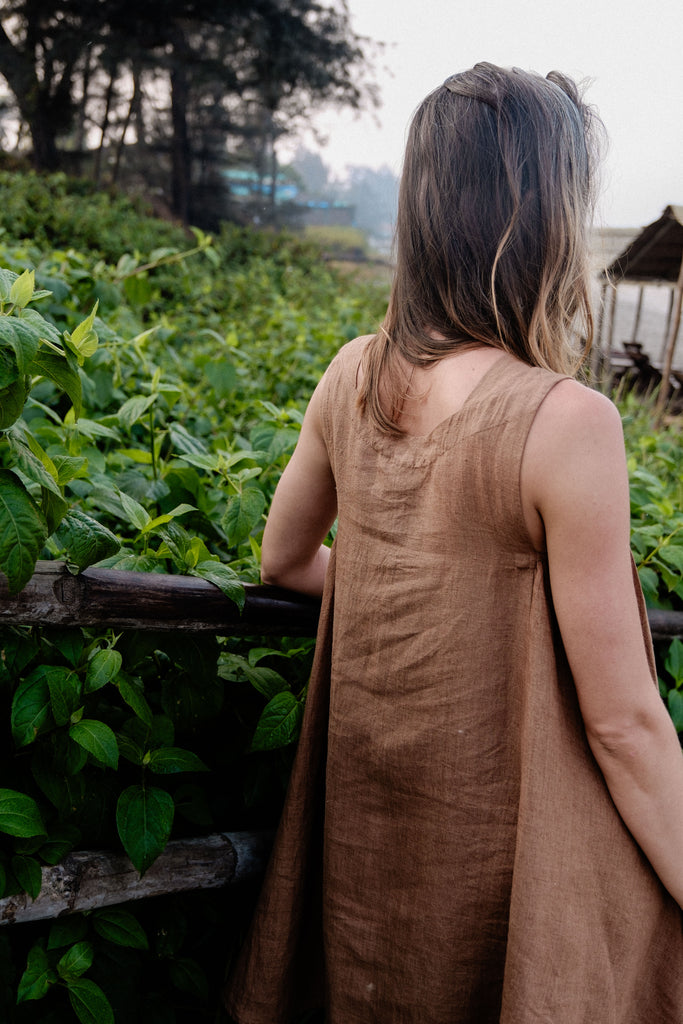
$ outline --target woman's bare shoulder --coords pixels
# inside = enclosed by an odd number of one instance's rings
[[[587,415],[599,419],[619,418],[619,412],[610,398],[601,392],[574,379],[566,377],[560,380],[550,391],[541,409],[551,415],[565,417],[569,419],[576,417],[582,418]]]
[[[589,442],[592,448],[598,447],[608,449],[615,445],[623,448],[623,437],[620,413],[613,402],[604,394],[570,378],[563,378],[551,389],[538,410],[529,439],[532,445],[562,449],[566,449],[580,442],[582,446]]]
[[[547,532],[552,522],[565,522],[575,536],[599,516],[604,524],[615,517],[621,522],[628,508],[628,480],[621,419],[617,408],[606,396],[571,379],[562,379],[552,388],[539,409],[529,434],[522,464],[522,497],[530,531],[538,547],[541,531],[538,516],[542,517]]]

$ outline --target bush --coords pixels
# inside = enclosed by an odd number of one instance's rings
[[[239,603],[242,580],[257,580],[264,511],[298,435],[304,403],[336,348],[379,318],[385,295],[338,281],[309,244],[285,235],[257,235],[227,227],[214,245],[198,232],[188,255],[175,248],[117,254],[115,263],[79,251],[65,238],[61,248],[41,248],[34,240],[0,246],[0,407],[0,494],[15,529],[0,535],[0,567],[16,590],[27,580],[37,557],[65,559],[76,571],[91,563],[141,570],[192,573],[214,581]],[[41,866],[59,861],[72,848],[122,847],[142,872],[170,837],[272,825],[277,821],[305,696],[313,641],[262,641],[46,628],[3,629],[0,689],[5,733],[0,750],[0,894],[38,893]],[[0,1018],[12,1022],[92,1020],[151,1021],[213,1020],[224,964],[246,923],[253,891],[176,897],[19,927],[0,937]]]
[[[35,172],[22,173],[0,170],[0,228],[11,240],[25,239],[40,247],[73,247],[114,262],[125,252],[147,251],[166,246],[186,247],[187,235],[182,228],[152,217],[141,201],[136,201],[114,191],[106,192],[98,191],[92,183],[84,179],[74,179],[60,173],[42,175]]]

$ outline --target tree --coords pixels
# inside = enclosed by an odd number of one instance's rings
[[[272,208],[277,167],[276,144],[283,133],[293,131],[317,104],[326,103],[358,104],[376,99],[372,86],[364,81],[367,42],[351,31],[346,0],[336,0],[334,7],[315,0],[77,0],[13,0],[0,11],[0,66],[31,136],[35,166],[51,170],[63,162],[65,139],[73,149],[92,150],[96,138],[98,155],[93,162],[93,176],[101,177],[105,151],[109,156],[113,174],[118,174],[124,157],[126,131],[134,124],[139,145],[145,143],[143,123],[155,141],[157,154],[168,167],[172,208],[183,220],[196,216],[198,204],[194,192],[197,178],[210,183],[228,157],[228,139],[246,143],[265,183],[269,179]]]
[[[4,5],[0,18],[0,63],[3,75],[14,97],[21,116],[28,126],[32,139],[34,164],[41,169],[54,169],[61,163],[56,140],[60,132],[68,130],[75,114],[74,83],[78,62],[83,56],[90,30],[95,28],[94,16],[98,5],[96,0],[84,0],[74,5],[68,0],[16,0]]]

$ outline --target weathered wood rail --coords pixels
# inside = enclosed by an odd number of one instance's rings
[[[74,577],[61,562],[41,561],[27,586],[18,595],[10,596],[5,577],[0,574],[0,625],[90,626],[163,631],[209,632],[230,636],[315,636],[320,602],[278,588],[245,584],[246,599],[242,612],[215,585],[194,577],[90,568]],[[25,893],[0,899],[0,924],[23,923],[159,895],[227,886],[262,873],[273,836],[268,832],[236,832],[172,841],[141,879],[126,854],[109,851],[74,851],[55,867],[44,867],[41,892],[34,902]]]
[[[245,584],[246,598],[242,612],[213,585],[199,578],[90,568],[74,577],[61,562],[38,562],[34,576],[20,594],[10,597],[5,578],[0,574],[0,624],[31,625],[93,626],[164,631],[210,632],[232,636],[315,636],[320,602],[273,587]],[[205,837],[171,841],[142,879],[125,854],[108,851],[80,851],[71,853],[59,865],[44,868],[41,893],[33,903],[25,893],[0,899],[0,924],[33,921],[159,895],[226,886],[258,874],[263,870],[271,841],[270,832],[219,833]],[[683,638],[683,612],[649,610],[648,616],[654,639]]]
[[[77,575],[71,574],[62,562],[38,561],[33,577],[18,595],[10,596],[5,577],[0,574],[0,624],[88,626],[167,631],[208,632],[230,636],[315,636],[320,602],[274,587],[245,584],[246,600],[242,611],[214,585],[197,577],[90,568]]]
[[[0,574],[0,624],[29,625],[99,626],[116,628],[168,631],[207,632],[229,636],[314,636],[317,630],[319,601],[279,588],[245,583],[246,600],[242,613],[215,585],[194,577],[103,569],[88,569],[76,576],[69,573],[62,562],[38,561],[34,575],[19,595],[9,596],[5,577]],[[683,637],[683,611],[648,610],[650,628],[655,639]]]
[[[30,922],[171,893],[220,888],[255,876],[263,871],[270,849],[273,834],[265,832],[216,833],[205,837],[171,841],[141,879],[126,854],[107,851],[74,851],[56,866],[44,868],[41,892],[34,902],[24,893],[0,899],[0,925]]]

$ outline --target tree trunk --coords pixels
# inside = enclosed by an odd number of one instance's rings
[[[58,169],[60,164],[60,157],[56,142],[56,131],[53,119],[50,115],[50,111],[45,109],[39,102],[35,110],[26,116],[30,131],[33,145],[32,161],[36,170],[47,171],[53,171]]]
[[[192,183],[191,176],[192,155],[187,122],[187,113],[189,101],[189,84],[187,66],[189,52],[181,27],[176,27],[173,42],[173,63],[170,77],[172,128],[171,151],[172,174],[171,191],[173,211],[185,225],[189,223],[190,216]]]
[[[42,81],[38,79],[28,39],[24,49],[15,46],[0,22],[0,64],[3,76],[13,94],[23,120],[28,125],[33,145],[32,161],[36,169],[50,171],[58,169],[61,160],[56,141],[57,133],[60,127],[59,104],[68,106],[69,89],[67,84],[72,71],[69,63],[63,69],[63,82],[59,96],[55,98],[50,95],[50,80]]]
[[[117,68],[115,65],[110,72],[109,76],[109,80],[105,96],[105,108],[100,129],[101,131],[100,143],[95,155],[95,162],[93,176],[95,183],[99,184],[101,177],[101,170],[102,156],[104,149],[105,140],[109,125],[109,118],[115,86]]]
[[[90,48],[88,49],[86,59],[81,78],[82,96],[77,111],[77,122],[75,132],[75,146],[76,150],[79,155],[79,165],[86,148],[86,109],[89,96],[89,92],[91,77],[92,65]]]
[[[133,117],[134,111],[138,102],[137,94],[138,88],[138,78],[134,75],[133,82],[133,92],[129,104],[126,116],[123,123],[116,149],[115,160],[112,172],[111,180],[113,185],[117,183],[122,155],[125,143],[125,139],[126,133]]]

